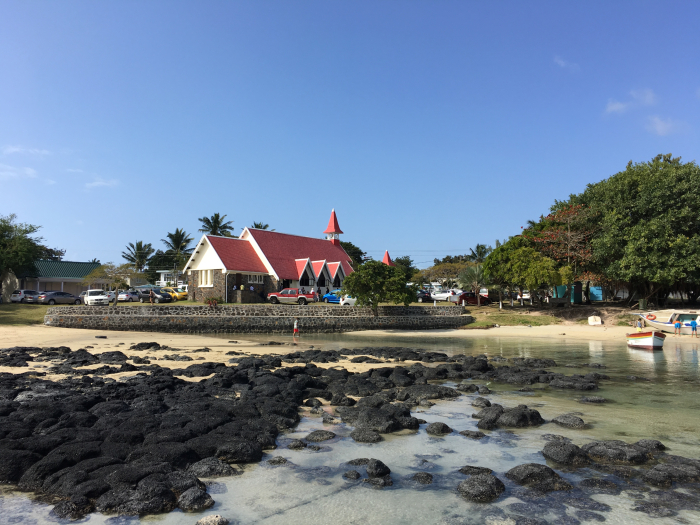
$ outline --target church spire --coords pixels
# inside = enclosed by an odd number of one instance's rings
[[[326,230],[322,233],[326,234],[326,239],[331,241],[335,245],[340,245],[339,234],[343,233],[339,226],[336,214],[333,208]]]
[[[386,249],[383,260],[382,262],[387,265],[390,266],[395,266],[388,252]]]

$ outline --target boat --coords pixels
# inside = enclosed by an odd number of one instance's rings
[[[674,324],[676,320],[681,320],[681,335],[691,335],[690,321],[695,320],[700,326],[700,311],[696,310],[682,309],[667,309],[669,310],[652,311],[642,314],[638,314],[644,321],[647,328],[659,330],[665,332],[674,333]]]
[[[655,330],[650,331],[645,331],[626,334],[627,344],[630,347],[648,349],[662,349],[666,336],[663,332]]]

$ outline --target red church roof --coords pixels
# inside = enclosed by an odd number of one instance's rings
[[[327,264],[332,279],[335,279],[336,276],[340,265],[338,262],[332,262]]]
[[[336,233],[340,234],[344,233],[340,230],[336,214],[333,208],[329,221],[328,226],[323,233],[326,234]]]
[[[223,263],[227,270],[234,270],[242,272],[268,273],[267,269],[256,253],[252,245],[247,241],[234,238],[213,236],[207,236],[207,238]]]
[[[395,266],[395,265],[391,259],[387,249],[387,251],[385,251],[384,257],[382,262],[390,266]]]
[[[316,261],[323,260],[342,263],[346,276],[352,273],[351,260],[342,247],[324,239],[319,239],[256,229],[249,229],[249,234],[258,245],[279,278],[294,280],[300,279],[296,266],[295,259],[305,259],[309,258]]]
[[[320,276],[324,266],[325,262],[326,261],[320,260],[322,261],[312,261],[312,266],[314,273],[317,278]]]
[[[297,260],[295,261],[296,269],[296,275],[295,279],[300,279],[302,276],[306,267],[308,262],[309,262],[307,258],[303,260]]]

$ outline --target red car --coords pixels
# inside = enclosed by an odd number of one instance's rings
[[[477,298],[475,292],[463,292],[458,296],[454,298],[454,302],[460,305],[477,305]],[[488,298],[480,295],[479,304],[482,305],[487,305],[491,304],[491,300]]]

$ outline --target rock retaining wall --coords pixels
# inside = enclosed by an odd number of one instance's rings
[[[295,317],[299,319],[300,331],[307,333],[315,332],[320,333],[381,329],[393,329],[416,330],[456,328],[472,322],[473,318],[462,314],[463,310],[458,307],[411,307],[395,306],[381,307],[379,316],[375,318],[369,308],[332,306],[258,305],[229,305],[213,308],[206,306],[147,306],[89,307],[85,306],[48,308],[44,324],[51,326],[74,328],[187,333],[291,333]]]

